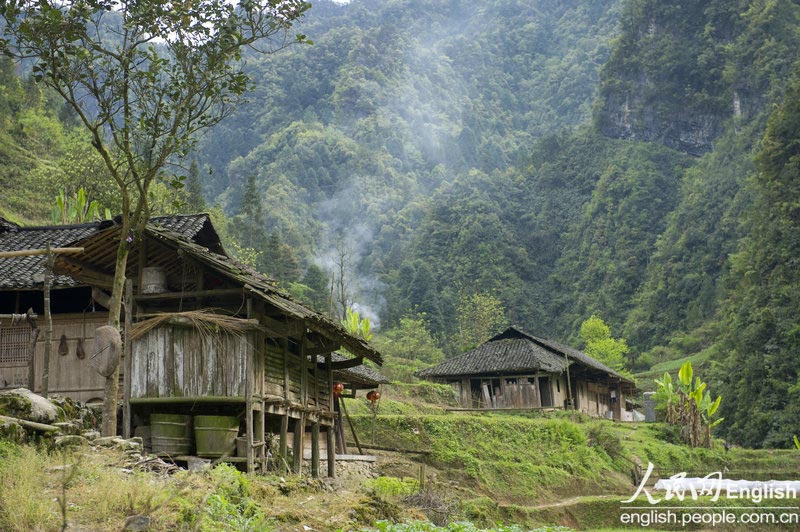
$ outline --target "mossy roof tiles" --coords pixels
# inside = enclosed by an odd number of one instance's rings
[[[553,341],[529,334],[515,327],[510,327],[472,350],[447,360],[436,366],[422,370],[417,373],[420,377],[430,378],[443,377],[463,377],[473,375],[492,375],[541,371],[560,373],[564,371],[569,363],[570,367],[576,367],[603,374],[633,385],[631,380],[586,354],[580,351]]]

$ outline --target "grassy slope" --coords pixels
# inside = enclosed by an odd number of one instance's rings
[[[424,384],[386,387],[375,418],[364,398],[346,401],[362,443],[430,451],[426,459],[417,454],[378,451],[382,475],[417,479],[424,461],[429,500],[447,507],[450,519],[466,519],[480,526],[494,526],[497,522],[518,523],[524,527],[560,524],[582,530],[614,527],[619,517],[620,501],[634,493],[630,477],[634,460],[646,465],[649,460],[668,471],[770,471],[796,475],[800,467],[800,452],[705,449],[692,450],[668,441],[674,436],[660,424],[621,424],[563,412],[545,416],[533,415],[447,413],[444,407],[453,399],[447,388]],[[402,498],[414,480],[339,480],[324,490],[322,484],[298,477],[245,477],[227,467],[208,473],[181,473],[168,477],[129,471],[123,454],[84,447],[69,453],[50,452],[29,447],[17,448],[0,442],[0,530],[56,530],[61,526],[58,498],[65,478],[57,466],[75,463],[77,473],[66,489],[70,525],[87,530],[119,530],[127,515],[142,513],[150,515],[156,530],[296,530],[305,525],[317,530],[359,530],[381,519],[404,520],[436,516]]]
[[[652,366],[649,370],[635,374],[637,386],[644,391],[656,391],[655,379],[660,379],[666,371],[675,377],[683,364],[690,361],[695,371],[703,375],[707,374],[706,370],[710,365],[714,352],[712,349],[705,349],[697,353],[684,357],[659,363]]]
[[[683,471],[701,475],[723,469],[741,477],[757,479],[772,474],[780,478],[789,478],[800,469],[800,453],[792,451],[759,451],[734,449],[726,453],[719,441],[713,449],[691,449],[679,443],[673,430],[662,424],[619,423],[594,419],[574,413],[559,412],[550,414],[450,413],[426,400],[432,387],[428,383],[416,398],[412,386],[390,387],[385,391],[377,417],[373,416],[364,399],[348,400],[349,408],[363,443],[430,451],[426,461],[437,489],[442,489],[462,502],[463,516],[477,523],[516,522],[531,526],[557,523],[582,529],[612,527],[618,522],[620,501],[633,493],[632,475],[635,462],[644,468],[653,461],[661,478]],[[415,476],[420,459],[409,460],[403,464],[396,462],[391,473],[398,476]],[[403,414],[393,413],[402,408]]]

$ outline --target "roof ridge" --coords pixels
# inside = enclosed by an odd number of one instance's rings
[[[61,224],[39,225],[23,226],[16,224],[14,231],[26,232],[31,231],[58,230],[78,229],[95,227],[102,228],[109,227],[115,223],[113,220],[95,220],[95,221],[71,224]]]

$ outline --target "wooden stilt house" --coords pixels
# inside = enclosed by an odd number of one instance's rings
[[[510,327],[473,350],[447,360],[436,366],[419,371],[418,376],[433,381],[451,384],[457,391],[462,409],[549,409],[572,408],[597,417],[609,417],[619,420],[627,419],[625,397],[637,392],[634,382],[581,351],[527,333],[517,328]]]
[[[365,359],[381,364],[381,357],[368,343],[347,333],[339,324],[291,299],[271,280],[226,256],[207,214],[154,218],[147,226],[141,241],[132,243],[126,270],[124,355],[121,380],[123,395],[123,436],[146,432],[155,415],[217,415],[238,419],[239,456],[227,451],[223,459],[246,464],[248,472],[266,467],[266,433],[279,434],[279,447],[269,451],[282,462],[299,471],[306,432],[310,432],[313,473],[319,474],[320,432],[327,438],[328,474],[334,474],[334,443],[335,405],[331,388],[335,373],[358,365]],[[102,306],[108,299],[121,227],[109,222],[87,225],[83,231],[60,240],[85,249],[80,255],[56,257],[54,269],[62,285],[78,288],[84,306],[92,304],[97,312],[86,324],[91,331],[107,317]],[[102,390],[102,378],[82,368],[84,374],[93,375],[92,390],[80,384],[77,391],[89,396]],[[343,360],[332,354],[341,347],[353,355]],[[288,449],[290,431],[294,434],[292,453]],[[177,458],[188,458],[194,452],[193,448]],[[13,307],[18,311],[24,304],[24,298]],[[53,392],[68,391],[54,385]]]
[[[44,284],[48,261],[46,255],[22,254],[0,259],[0,311],[5,317],[0,319],[0,389],[24,387],[41,394],[46,379],[49,393],[67,396],[83,402],[102,401],[104,378],[91,369],[90,355],[94,350],[94,330],[107,322],[107,309],[93,298],[91,286],[64,275],[55,275],[51,281],[50,307],[52,318],[52,352],[46,369],[45,364]],[[0,219],[0,252],[23,253],[63,247],[113,225],[111,221],[61,226],[25,227]],[[32,321],[20,319],[29,311],[37,317]]]

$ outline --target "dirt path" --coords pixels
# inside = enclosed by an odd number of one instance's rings
[[[585,500],[614,499],[623,500],[625,496],[619,495],[589,495],[587,496],[578,496],[565,499],[560,501],[533,506],[526,506],[525,509],[538,510],[570,506],[577,504]]]

